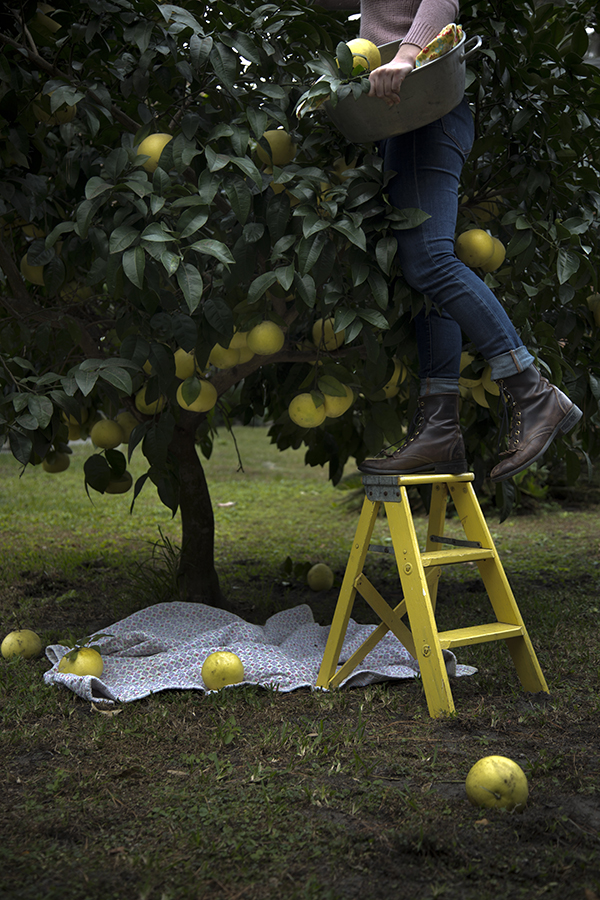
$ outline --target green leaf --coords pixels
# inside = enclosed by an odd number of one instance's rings
[[[112,151],[105,160],[103,170],[107,179],[116,182],[128,163],[129,157],[127,150],[123,147],[119,147]]]
[[[176,229],[179,233],[181,239],[186,239],[197,233],[208,221],[208,210],[205,208],[191,207],[183,212],[177,221],[176,225]]]
[[[189,311],[193,312],[198,306],[202,297],[203,291],[203,280],[201,274],[195,266],[189,263],[184,262],[179,265],[176,274],[178,284],[184,295]]]
[[[210,53],[210,60],[216,76],[229,91],[233,89],[238,69],[238,56],[229,48],[220,43],[216,43],[213,47]]]
[[[142,288],[144,284],[144,276],[146,257],[144,250],[140,245],[125,251],[122,258],[123,271],[128,279],[138,288]]]
[[[133,393],[133,386],[131,376],[127,370],[120,368],[112,368],[103,370],[101,374],[103,379],[118,389],[122,395],[128,396]]]
[[[23,465],[27,465],[30,460],[33,448],[33,444],[30,438],[25,435],[21,432],[15,429],[10,429],[8,436],[9,444],[12,455]]]
[[[121,253],[131,245],[139,236],[139,231],[128,225],[118,226],[111,234],[109,242],[109,253],[114,254]]]
[[[411,229],[417,227],[425,221],[431,216],[419,209],[413,208],[404,208],[396,211],[392,218],[394,229],[403,230]]]
[[[326,375],[319,378],[318,381],[319,390],[330,396],[346,396],[346,390],[345,385],[341,383],[338,379],[330,375]]]
[[[362,320],[367,322],[377,328],[388,330],[389,325],[384,315],[379,311],[367,309],[357,309],[357,314]]]
[[[229,335],[233,333],[234,325],[234,321],[232,313],[226,303],[216,298],[209,298],[203,306],[203,311],[206,318],[210,325],[219,333],[225,335]]]
[[[94,177],[90,178],[85,187],[85,196],[87,200],[92,200],[113,189],[113,185],[109,183],[104,179],[95,175]]]
[[[100,493],[104,493],[111,479],[111,470],[107,461],[103,455],[99,454],[94,454],[84,461],[84,472],[85,484]]]
[[[570,277],[578,271],[580,264],[580,259],[577,254],[569,250],[562,249],[558,251],[557,262],[557,273],[559,282],[562,286]]]
[[[351,242],[365,252],[366,252],[366,237],[364,231],[356,226],[348,220],[340,222],[335,222],[333,226],[335,230],[347,237]]]
[[[212,37],[208,36],[204,37],[197,34],[193,34],[189,41],[190,56],[193,66],[197,69],[201,69],[206,63],[209,57],[214,42]]]
[[[210,256],[215,258],[226,265],[232,265],[235,261],[227,245],[220,241],[209,239],[203,239],[192,244],[190,248],[204,255]]]
[[[303,275],[308,274],[318,260],[327,240],[327,236],[320,232],[309,238],[300,240],[297,248],[299,272]]]
[[[252,193],[246,183],[241,178],[237,177],[232,179],[225,184],[225,192],[234,213],[239,222],[243,225],[245,224],[252,208]]]
[[[151,223],[141,233],[140,238],[147,241],[165,243],[173,239],[173,235],[160,223]]]
[[[51,400],[43,396],[29,395],[28,402],[28,406],[30,413],[34,416],[37,421],[37,426],[42,429],[47,427],[52,417],[54,410]]]
[[[79,388],[84,396],[88,396],[94,388],[98,379],[98,372],[86,372],[79,369],[75,371],[74,377],[78,388]]]
[[[288,291],[291,287],[293,283],[295,272],[295,267],[293,262],[285,267],[281,266],[274,270],[278,282],[284,290]]]
[[[92,201],[87,200],[79,204],[76,213],[76,233],[83,239],[87,238],[89,229],[93,222],[96,214],[102,204],[102,200],[96,199]]]
[[[179,255],[168,250],[165,250],[160,257],[160,261],[169,276],[175,275],[181,262],[181,258]]]
[[[246,157],[233,157],[229,160],[244,172],[247,176],[251,178],[258,187],[262,187],[262,177],[260,172],[253,161]]]
[[[375,250],[376,259],[380,267],[385,273],[389,275],[391,270],[392,265],[397,253],[397,240],[393,237],[389,236],[380,239],[377,243]]]
[[[268,288],[277,282],[277,276],[275,272],[269,271],[257,277],[250,285],[247,297],[247,303],[251,305],[256,302],[261,298]]]

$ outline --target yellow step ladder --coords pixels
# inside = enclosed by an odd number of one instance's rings
[[[452,712],[455,708],[442,651],[477,643],[505,640],[523,688],[534,693],[549,691],[472,485],[473,473],[458,475],[363,475],[365,498],[334,614],[316,686],[329,689],[340,685],[390,629],[419,664],[430,715],[435,717]],[[496,619],[492,623],[439,632],[435,620],[437,587],[442,565],[476,561]],[[393,610],[363,573],[368,549],[382,549],[370,543],[379,510],[383,502],[404,597]],[[381,621],[369,638],[338,668],[340,654],[357,592],[367,601]],[[407,491],[411,485],[432,485],[427,537],[424,553],[419,547]],[[447,500],[451,497],[466,539],[444,538]],[[401,620],[406,614],[408,626]]]

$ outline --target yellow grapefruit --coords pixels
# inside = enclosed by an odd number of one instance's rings
[[[352,405],[354,401],[354,394],[351,388],[344,384],[345,396],[335,396],[324,393],[324,404],[326,417],[331,418],[336,418],[342,416]]]
[[[141,142],[137,149],[137,155],[145,155],[149,157],[142,165],[145,170],[151,173],[155,171],[159,164],[160,157],[165,146],[173,139],[171,135],[163,133],[158,133],[150,135]]]
[[[480,807],[493,808],[503,808],[509,810],[522,811],[525,807],[528,797],[528,784],[525,774],[519,765],[509,758],[501,756],[493,755],[481,759],[473,765],[466,778],[465,787],[468,798],[473,805]]]
[[[356,38],[346,43],[353,54],[353,70],[359,68],[358,75],[363,71],[371,71],[377,68],[381,65],[381,55],[377,46],[369,40],[362,38]]]
[[[113,449],[124,442],[124,433],[119,423],[114,420],[106,419],[101,419],[94,424],[91,430],[90,435],[92,442],[98,447],[104,449]]]
[[[492,236],[487,232],[482,229],[471,229],[458,236],[455,243],[455,251],[458,258],[466,265],[471,268],[481,267],[490,260],[495,248]]]
[[[23,276],[27,281],[40,286],[44,286],[43,267],[42,265],[30,265],[27,261],[27,254],[25,254],[20,261],[20,269]]]
[[[503,243],[498,238],[494,237],[492,238],[494,247],[491,257],[485,262],[484,262],[481,267],[485,273],[490,273],[497,270],[504,262],[506,255],[506,249]]]
[[[294,158],[296,154],[296,145],[293,141],[291,135],[282,128],[264,132],[262,138],[268,143],[270,150],[270,154],[259,144],[256,148],[256,152],[258,157],[263,164],[268,165],[284,166],[290,163]]]
[[[153,415],[162,411],[166,403],[166,398],[162,394],[155,401],[149,402],[146,401],[146,385],[137,392],[135,399],[135,405],[139,412],[146,415]]]
[[[30,629],[20,629],[7,634],[3,640],[0,649],[1,655],[6,659],[18,656],[28,659],[38,656],[41,652],[42,648],[42,644],[38,635]]]
[[[324,404],[317,406],[311,393],[307,393],[298,394],[290,403],[288,409],[289,416],[293,422],[301,427],[306,428],[316,427],[323,423],[326,417],[325,407]]]
[[[176,396],[177,402],[183,409],[194,412],[207,412],[215,406],[218,396],[215,387],[209,382],[203,379],[198,379],[199,387],[199,392],[197,397],[190,403],[186,403],[183,397],[183,384],[178,387]]]
[[[330,351],[336,350],[344,343],[345,333],[344,329],[336,333],[334,330],[334,318],[330,317],[325,319],[319,318],[314,324],[312,330],[312,338],[313,342],[318,348]]]
[[[237,684],[244,680],[244,667],[238,656],[234,652],[221,650],[211,653],[205,660],[202,666],[201,675],[207,690],[218,690],[228,685]]]
[[[334,581],[334,574],[330,567],[323,563],[318,563],[309,570],[307,576],[308,586],[314,591],[323,591],[332,589]]]
[[[70,465],[70,454],[57,451],[52,451],[42,460],[42,468],[49,473],[60,473],[67,470]]]
[[[115,420],[121,427],[123,434],[123,443],[128,443],[132,431],[140,422],[130,411],[126,410],[117,414]]]
[[[99,677],[102,675],[104,667],[101,654],[95,648],[85,647],[81,647],[67,652],[61,659],[58,666],[58,671],[64,674],[72,674],[80,676],[90,676]]]
[[[282,329],[274,322],[267,320],[260,323],[252,329],[247,336],[247,346],[254,354],[264,356],[271,355],[278,352],[283,347],[285,339],[285,335]]]
[[[112,477],[105,489],[105,493],[112,494],[119,494],[128,492],[132,486],[133,480],[131,473],[129,471],[125,471],[121,476],[116,477]]]
[[[240,357],[240,351],[236,349],[223,348],[220,344],[216,344],[211,351],[208,362],[219,369],[227,369],[235,366],[239,363]]]

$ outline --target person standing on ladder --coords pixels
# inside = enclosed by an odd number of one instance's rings
[[[386,170],[396,172],[388,187],[390,202],[397,208],[419,208],[431,217],[415,228],[396,232],[399,261],[406,283],[429,298],[430,312],[422,308],[415,317],[419,365],[420,391],[417,416],[409,437],[399,449],[362,462],[358,469],[367,474],[402,475],[423,472],[460,473],[468,469],[459,419],[459,378],[463,331],[491,366],[491,378],[497,382],[512,415],[507,448],[491,473],[492,482],[501,482],[522,471],[541,458],[559,432],[567,433],[576,425],[583,413],[566,395],[541,375],[530,352],[523,344],[500,302],[479,276],[458,259],[454,250],[460,176],[474,140],[474,121],[466,98],[454,110],[431,124],[381,141],[378,147]],[[401,82],[413,71],[418,54],[447,25],[458,21],[459,0],[318,0],[314,3],[330,9],[360,10],[360,36],[378,45],[400,40],[394,60],[371,71],[369,96],[384,99],[389,105],[402,103]]]

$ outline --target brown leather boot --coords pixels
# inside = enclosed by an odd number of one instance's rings
[[[449,393],[441,393],[419,397],[417,416],[413,427],[405,443],[394,453],[363,461],[358,467],[360,471],[369,474],[400,475],[430,472],[449,474],[458,474],[468,471],[464,444],[459,422],[459,394]]]
[[[566,433],[573,428],[582,416],[582,412],[568,397],[541,375],[534,365],[521,372],[504,379],[498,379],[498,383],[510,408],[511,422],[507,450],[500,454],[504,459],[491,471],[491,481],[496,482],[503,481],[523,471],[542,456],[560,431]]]

